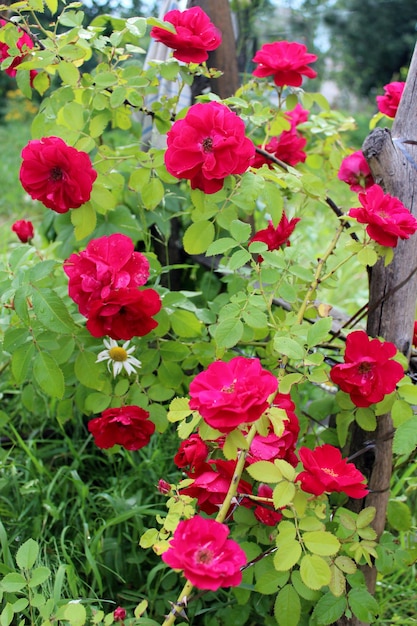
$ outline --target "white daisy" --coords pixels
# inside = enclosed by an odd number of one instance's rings
[[[135,351],[135,347],[128,348],[130,341],[126,341],[122,346],[118,345],[117,341],[110,339],[104,339],[103,342],[106,348],[98,354],[96,362],[108,361],[107,366],[109,371],[113,370],[113,376],[115,377],[123,371],[124,369],[128,375],[135,373],[135,369],[141,367],[141,362],[131,354]]]

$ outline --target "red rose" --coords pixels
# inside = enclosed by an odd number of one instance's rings
[[[366,231],[370,238],[374,240],[382,246],[391,247],[396,247],[398,242],[398,238],[407,239],[417,231],[417,220],[403,204],[398,198],[394,197],[389,194],[385,194],[382,188],[378,185],[374,185],[365,192],[359,194],[359,200],[363,207],[349,209],[348,215],[357,219],[359,223],[367,224]]]
[[[106,335],[116,340],[129,340],[136,336],[145,336],[159,324],[151,317],[161,310],[161,301],[157,292],[151,288],[142,290],[127,288],[113,291],[104,300],[94,300],[90,304],[86,326],[93,337],[101,337]]]
[[[296,477],[301,483],[302,490],[317,496],[326,492],[329,493],[334,492],[343,493],[352,498],[364,498],[368,493],[368,489],[364,484],[365,478],[355,465],[342,458],[341,452],[336,448],[328,444],[326,444],[311,450],[303,446],[298,453],[305,469]]]
[[[190,384],[190,401],[189,405],[192,410],[197,410],[209,425],[223,433],[228,433],[241,424],[253,422],[259,418],[269,405],[267,398],[277,390],[277,379],[269,372],[263,369],[259,360],[255,358],[236,357],[227,362],[217,361],[210,364],[207,369],[196,376]]]
[[[180,493],[197,499],[199,509],[210,515],[217,512],[221,506],[230,487],[237,461],[231,460],[215,459],[199,467],[198,471],[193,475],[194,481],[191,485],[181,490]],[[239,495],[252,493],[252,486],[246,481],[241,479],[238,484],[237,491]],[[246,498],[240,503],[244,506],[251,507],[252,503]]]
[[[360,149],[344,158],[341,164],[338,174],[338,178],[349,185],[351,190],[356,192],[360,192],[374,185],[374,182],[368,163]]]
[[[20,180],[24,189],[33,199],[41,201],[45,206],[59,213],[65,213],[70,209],[79,207],[90,199],[93,184],[97,176],[97,172],[92,167],[88,154],[67,145],[61,138],[52,136],[30,141],[22,151],[23,161],[20,170]]]
[[[258,496],[272,501],[270,503],[258,503],[254,511],[255,518],[262,523],[268,526],[276,526],[282,518],[282,513],[274,509],[272,504],[273,491],[271,487],[265,484],[261,483],[258,489]]]
[[[289,165],[294,166],[306,160],[307,156],[303,149],[306,145],[307,141],[294,130],[284,131],[277,137],[273,137],[270,142],[262,148],[278,159]],[[252,167],[259,168],[265,164],[271,168],[273,163],[270,159],[257,152]]]
[[[352,401],[357,407],[368,407],[372,404],[380,402],[388,394],[394,391],[398,382],[404,377],[403,365],[391,359],[397,354],[397,348],[393,343],[369,338],[365,331],[354,331],[347,336],[344,363],[333,367],[330,372],[330,378],[342,390],[349,394]]]
[[[192,434],[189,438],[181,442],[178,452],[174,457],[174,463],[180,468],[184,468],[188,467],[190,472],[192,473],[198,470],[205,462],[209,452],[209,449],[207,445],[198,434]]]
[[[289,221],[284,211],[277,227],[274,227],[272,220],[268,221],[268,228],[259,231],[251,238],[250,242],[259,241],[266,243],[269,251],[276,250],[283,246],[290,246],[289,238],[294,230],[296,225],[300,220],[300,218],[293,218]]]
[[[94,438],[96,445],[101,448],[106,449],[110,448],[117,444],[121,445],[128,450],[137,450],[147,445],[155,429],[154,423],[148,420],[150,414],[141,408],[136,406],[125,406],[120,408],[110,408],[102,412],[101,416],[90,420],[88,424],[88,428]]]
[[[285,115],[290,121],[291,124],[291,128],[296,128],[300,124],[308,121],[309,111],[305,109],[299,103],[291,110],[286,112]]]
[[[11,228],[13,232],[15,232],[19,239],[22,243],[26,243],[32,239],[34,235],[34,229],[33,225],[31,221],[22,220],[18,220],[13,224]]]
[[[235,541],[227,538],[230,532],[226,525],[211,519],[206,519],[198,515],[188,520],[180,521],[170,542],[169,549],[162,554],[162,560],[173,569],[183,570],[185,576],[195,587],[214,591],[222,587],[238,586],[242,579],[241,568],[248,562],[245,553]]]
[[[254,145],[245,135],[245,126],[243,120],[239,117],[226,106],[217,102],[199,103],[190,107],[185,118],[176,121],[167,135],[167,149],[165,153],[165,162],[168,172],[178,178],[190,179],[191,187],[200,189],[208,194],[215,193],[223,187],[224,179],[230,174],[240,174],[246,171],[251,164],[255,151]]]
[[[92,300],[104,300],[109,297],[111,292],[122,288],[132,288],[143,286],[149,277],[149,262],[143,254],[134,251],[134,244],[130,238],[122,234],[115,234],[108,236],[104,236],[90,241],[85,250],[77,254],[72,254],[64,263],[64,270],[69,278],[69,295],[78,305],[81,314],[87,316]]]
[[[154,26],[150,32],[150,36],[170,48],[174,49],[173,56],[180,61],[197,63],[201,63],[207,60],[208,56],[207,51],[215,50],[221,43],[222,38],[220,32],[211,21],[209,17],[200,7],[196,6],[183,11],[175,10],[169,11],[164,17],[164,21],[174,25],[176,32],[175,34],[162,28]]]
[[[5,73],[12,77],[16,77],[16,68],[25,60],[26,52],[34,47],[33,42],[29,35],[17,26],[17,32],[21,34],[16,44],[17,49],[22,52],[22,55],[15,56],[9,67],[5,68]],[[9,50],[9,46],[4,42],[0,42],[0,63],[11,56]],[[37,73],[36,70],[31,70],[30,74],[31,84]],[[7,22],[0,18],[0,28],[6,26]]]
[[[417,345],[417,321],[414,322],[413,333],[412,344],[416,349]]]
[[[258,63],[258,67],[253,71],[253,75],[259,77],[266,77],[272,75],[274,81],[277,86],[290,86],[299,87],[302,83],[302,77],[315,78],[318,74],[307,65],[317,60],[317,56],[307,52],[306,46],[296,42],[281,41],[277,42],[264,44],[260,50],[256,53],[253,62]]]
[[[379,111],[387,116],[387,117],[394,118],[396,114],[402,94],[404,90],[405,86],[405,82],[393,82],[384,86],[384,95],[376,97],[377,106]]]

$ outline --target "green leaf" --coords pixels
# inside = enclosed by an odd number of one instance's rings
[[[305,585],[313,590],[317,590],[329,584],[331,579],[331,571],[327,562],[320,556],[314,554],[312,555],[304,555],[301,561],[300,570],[301,578]]]
[[[32,570],[29,581],[28,585],[32,588],[39,585],[43,583],[51,576],[51,571],[48,567],[40,566]]]
[[[376,252],[373,248],[369,247],[365,247],[360,250],[357,255],[358,260],[361,265],[368,266],[372,267],[378,261],[378,256]]]
[[[189,398],[174,398],[170,404],[168,415],[168,420],[171,422],[175,422],[180,421],[188,417],[193,411],[189,408]]]
[[[354,561],[350,558],[346,556],[339,556],[334,560],[335,564],[340,570],[346,574],[353,574],[357,571],[357,567]]]
[[[316,619],[317,624],[320,626],[327,626],[332,624],[338,620],[344,613],[347,607],[347,602],[345,597],[336,598],[331,592],[328,592],[319,599],[313,610],[313,615]]]
[[[314,323],[309,329],[307,335],[307,344],[309,348],[316,346],[327,340],[329,336],[329,332],[331,328],[332,324],[332,318],[328,317],[327,318],[323,318]]]
[[[4,351],[12,353],[20,346],[26,342],[30,336],[26,328],[14,328],[10,327],[5,330],[4,336],[3,347]]]
[[[252,257],[250,253],[246,250],[240,249],[233,253],[228,262],[228,267],[232,270],[238,269],[243,266],[250,261]]]
[[[274,606],[274,612],[275,618],[279,626],[297,626],[299,622],[301,614],[301,604],[299,596],[292,585],[288,584],[281,589],[276,598]]]
[[[47,328],[49,332],[53,332],[66,334],[75,332],[77,328],[63,301],[54,291],[47,289],[34,289],[32,300],[34,313],[39,321]]]
[[[413,410],[408,401],[402,400],[397,400],[393,403],[391,411],[391,415],[393,422],[394,427],[397,428],[408,420],[413,417]]]
[[[251,477],[260,482],[273,483],[277,483],[282,480],[282,474],[280,470],[271,462],[265,461],[259,461],[249,465],[246,470],[250,475]]]
[[[78,601],[72,601],[65,605],[60,607],[57,612],[55,616],[57,620],[61,620],[68,621],[71,626],[84,626],[87,617],[86,610],[82,604]]]
[[[417,405],[417,385],[409,384],[405,384],[398,387],[398,395],[404,400],[409,403],[413,405]]]
[[[239,220],[233,220],[230,225],[230,232],[232,236],[236,241],[240,243],[248,241],[251,234],[251,225],[247,223],[243,222]]]
[[[360,529],[364,528],[370,524],[374,520],[376,513],[376,508],[372,506],[368,506],[360,511],[356,520],[356,528]]]
[[[282,508],[291,503],[294,497],[295,493],[295,485],[291,482],[286,481],[282,481],[276,485],[273,491],[273,497],[274,507],[277,509]]]
[[[48,396],[60,399],[63,397],[65,389],[65,384],[63,372],[53,357],[46,352],[39,352],[35,357],[33,365],[33,372],[35,380],[39,386]]]
[[[204,253],[213,241],[215,234],[215,229],[212,222],[202,220],[204,221],[199,221],[192,224],[188,227],[184,234],[183,243],[185,251],[189,254],[200,254]]]
[[[16,572],[11,573],[7,574],[2,578],[0,585],[2,591],[6,592],[15,593],[21,591],[27,584],[25,577],[21,574]]]
[[[201,321],[192,312],[181,309],[176,309],[170,317],[172,328],[179,337],[196,337],[201,335],[203,327]]]
[[[92,233],[96,229],[97,217],[96,212],[90,202],[88,202],[71,212],[71,221],[75,228],[74,235],[77,241],[83,239]]]
[[[58,0],[45,0],[45,2],[49,10],[52,14],[52,15],[56,13],[57,12],[58,4]]]
[[[231,318],[224,320],[217,325],[214,332],[214,338],[218,347],[229,348],[233,347],[239,342],[243,335],[244,329],[243,323],[239,320]]]
[[[285,375],[280,381],[279,384],[279,392],[283,394],[289,394],[290,390],[293,385],[298,383],[302,380],[303,376],[301,373],[294,373]]]
[[[33,80],[33,86],[42,97],[50,86],[50,77],[46,72],[42,71],[37,73]]]
[[[57,67],[59,75],[64,83],[69,85],[76,86],[78,82],[80,77],[79,72],[76,66],[72,63],[65,61],[60,61]]]
[[[34,565],[39,553],[39,546],[37,542],[32,539],[28,539],[25,543],[20,546],[16,554],[16,562],[19,568],[25,570],[31,569]]]
[[[11,623],[14,617],[14,610],[13,605],[9,602],[7,602],[4,607],[0,615],[0,625],[3,626],[9,626]]]
[[[364,589],[355,588],[350,590],[348,597],[349,607],[357,618],[362,621],[368,623],[374,623],[374,617],[378,614],[379,610],[378,604],[374,597],[366,590]]]
[[[35,347],[33,343],[29,343],[21,346],[15,350],[12,356],[11,365],[12,373],[15,381],[18,385],[22,384],[25,380],[27,376],[35,350]]]
[[[293,570],[291,574],[291,580],[293,585],[299,596],[311,602],[316,602],[320,597],[320,591],[310,589],[302,582],[301,577],[299,570]]]
[[[387,518],[390,524],[395,530],[400,531],[406,532],[411,530],[412,524],[412,517],[410,509],[408,505],[404,502],[397,500],[390,500],[388,504],[387,514]]]
[[[377,425],[376,417],[374,411],[370,408],[359,408],[355,414],[355,419],[358,424],[363,430],[368,431],[373,431],[376,429]]]
[[[144,188],[142,188],[141,193],[142,199],[144,206],[147,210],[154,210],[160,203],[164,197],[165,193],[165,189],[163,184],[158,177],[152,177]]]
[[[215,241],[209,245],[206,252],[206,256],[213,256],[224,253],[233,248],[237,245],[235,240],[229,237],[225,237],[219,239]]]
[[[90,135],[93,139],[100,137],[106,128],[108,124],[111,119],[111,111],[106,110],[99,113],[90,119],[89,127],[89,131]]]
[[[76,102],[68,102],[64,107],[60,109],[57,115],[57,123],[73,131],[76,130],[81,131],[84,127],[85,122],[84,117],[84,109],[82,105]]]
[[[394,435],[393,446],[393,451],[395,454],[410,455],[414,450],[417,444],[417,416],[415,416],[397,427]]]
[[[340,543],[336,537],[332,533],[325,531],[312,531],[303,533],[303,540],[308,550],[314,554],[325,556],[330,556],[336,554],[340,548]]]
[[[274,350],[279,353],[288,356],[288,357],[296,360],[300,360],[304,359],[305,355],[305,351],[302,345],[293,339],[289,337],[283,336],[274,336]]]
[[[95,211],[101,214],[105,215],[116,207],[117,203],[117,199],[109,189],[102,183],[96,181],[93,186],[89,202]],[[79,211],[81,207],[79,208],[74,211]]]
[[[274,555],[274,566],[277,571],[286,571],[291,569],[298,561],[302,553],[302,549],[299,542],[294,539],[289,539],[284,541],[279,546],[277,551]]]
[[[104,390],[105,383],[101,376],[101,368],[96,363],[96,355],[92,353],[83,351],[77,355],[74,365],[74,371],[78,381],[87,387],[100,391]]]

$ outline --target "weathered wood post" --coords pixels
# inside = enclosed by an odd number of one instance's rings
[[[413,214],[417,217],[417,46],[411,62],[405,89],[391,130],[378,128],[371,132],[364,142],[362,150],[369,163],[374,179],[386,192],[400,199]],[[369,305],[367,332],[372,337],[380,336],[396,345],[403,354],[409,357],[416,309],[417,283],[417,242],[415,236],[405,241],[399,240],[392,263],[385,268],[382,260],[369,270]],[[369,463],[369,457],[360,456],[355,461],[361,471],[367,475],[371,492],[361,505],[366,506],[375,506],[377,511],[373,526],[379,537],[384,530],[392,469],[392,448],[393,426],[390,414],[378,417],[377,431],[373,434],[375,441],[374,456]],[[363,448],[364,441],[369,439],[369,434],[355,425],[350,450],[350,455]],[[370,593],[375,593],[376,569],[365,567],[364,572]],[[364,625],[360,620],[342,618],[337,624],[355,626]]]

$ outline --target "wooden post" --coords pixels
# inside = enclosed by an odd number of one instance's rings
[[[417,46],[411,62],[405,89],[391,130],[376,128],[365,140],[362,149],[371,169],[375,181],[388,193],[399,199],[417,217]],[[382,260],[369,270],[369,309],[367,327],[368,334],[373,337],[380,336],[396,345],[399,350],[409,358],[416,310],[417,282],[417,242],[415,234],[408,240],[398,242],[392,263],[385,268]],[[373,525],[379,537],[384,530],[392,469],[392,447],[393,427],[390,413],[377,418],[378,424],[375,433],[364,432],[355,424],[349,453],[351,454],[363,448],[364,440],[375,438],[374,458],[364,455],[356,459],[358,468],[367,475],[371,492],[362,503],[363,506],[375,506],[377,511]],[[364,572],[370,593],[375,593],[376,569],[365,567]],[[364,623],[354,618],[348,620],[344,618],[338,621],[339,625],[359,626]]]
[[[201,94],[207,87],[223,99],[231,96],[235,93],[239,86],[239,77],[237,63],[237,56],[235,40],[229,4],[228,0],[188,0],[188,8],[195,6],[200,6],[209,16],[211,20],[222,33],[222,43],[217,49],[209,53],[209,58],[207,62],[208,67],[216,68],[222,71],[223,75],[216,79],[195,79],[192,89],[193,96]]]

